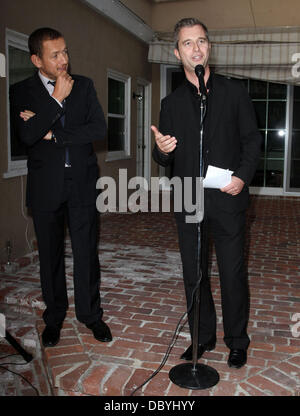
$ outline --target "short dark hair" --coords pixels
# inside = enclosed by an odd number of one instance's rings
[[[176,24],[174,28],[174,40],[176,49],[178,49],[178,38],[180,30],[184,27],[190,27],[198,25],[200,25],[203,29],[205,33],[205,35],[209,43],[209,35],[208,30],[205,24],[200,21],[199,19],[195,18],[184,18],[179,21]]]
[[[28,44],[29,50],[31,55],[38,55],[40,58],[42,55],[43,42],[47,40],[52,40],[60,38],[63,38],[63,35],[58,31],[54,29],[46,27],[42,28],[40,28],[31,33],[28,40]]]

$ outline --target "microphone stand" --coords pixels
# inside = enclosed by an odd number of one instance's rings
[[[33,356],[29,353],[24,350],[24,349],[16,340],[7,330],[5,327],[5,320],[4,322],[4,326],[1,321],[0,324],[0,338],[2,338],[6,339],[9,344],[22,356],[27,363],[29,363],[33,358]],[[1,312],[0,315],[2,315]]]
[[[17,342],[15,338],[12,337],[10,333],[6,330],[5,334],[5,338],[11,345],[24,359],[28,364],[33,358],[33,357],[31,354],[24,350],[22,346]]]
[[[192,363],[188,363],[180,364],[172,368],[169,373],[169,377],[172,382],[180,387],[194,390],[199,389],[204,389],[212,387],[218,383],[219,379],[219,374],[215,369],[207,365],[197,363],[198,359],[198,343],[199,327],[201,282],[202,278],[201,257],[201,239],[202,223],[204,216],[204,203],[202,207],[203,212],[200,212],[201,204],[198,203],[198,212],[196,212],[197,224],[197,283],[198,285],[194,295],[194,318],[192,343],[193,347],[192,354]],[[203,131],[204,127],[203,124],[206,111],[206,94],[204,94],[202,89],[200,96],[200,181],[203,177]],[[204,201],[204,189],[201,181],[200,186],[200,201]],[[202,76],[202,80],[199,79],[199,85],[204,82]]]

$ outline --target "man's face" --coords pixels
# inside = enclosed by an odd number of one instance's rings
[[[68,69],[68,63],[69,61],[68,52],[64,38],[57,38],[59,39],[49,40],[43,41],[42,56],[34,55],[33,54],[31,58],[34,65],[40,70],[41,74],[52,80],[56,80],[59,74]]]
[[[178,38],[178,49],[175,49],[174,52],[175,56],[181,61],[186,71],[194,73],[194,69],[198,64],[202,65],[206,67],[209,57],[211,47],[208,41],[203,28],[199,24],[191,27],[184,27],[180,30]]]

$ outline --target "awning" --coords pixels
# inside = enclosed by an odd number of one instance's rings
[[[212,45],[212,49],[210,59],[210,66],[214,67],[215,72],[227,75],[272,81],[277,82],[300,84],[300,27],[294,27],[291,28],[245,29],[226,31],[215,31],[210,33],[210,38]],[[156,39],[150,43],[148,58],[149,62],[178,65],[178,61],[174,55],[174,44],[170,39],[170,34],[159,34]]]

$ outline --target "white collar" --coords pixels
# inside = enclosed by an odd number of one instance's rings
[[[48,90],[49,90],[49,86],[48,81],[55,82],[55,80],[52,80],[46,77],[42,74],[40,73],[42,72],[38,71],[38,74],[43,84],[46,88]]]

